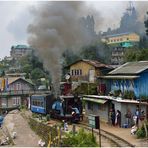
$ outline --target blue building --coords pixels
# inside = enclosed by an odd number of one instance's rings
[[[147,99],[148,97],[148,61],[139,61],[137,62],[129,62],[124,64],[112,71],[108,73],[108,75],[102,77],[104,80],[104,78],[109,80],[110,84],[111,91],[114,93],[116,92],[120,93],[118,95],[123,97],[123,99]]]

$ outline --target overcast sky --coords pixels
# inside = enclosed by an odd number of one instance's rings
[[[22,2],[16,1],[12,1],[8,2],[4,1],[0,1],[0,18],[1,22],[0,33],[0,58],[11,55],[10,54],[10,50],[12,45],[25,44],[27,44],[27,39],[28,35],[27,32],[27,28],[28,24],[32,21],[32,16],[30,13],[30,8],[38,5],[38,2],[32,1],[26,1]],[[86,3],[91,6],[93,8],[100,12],[102,19],[103,17],[102,22],[98,22],[96,18],[96,31],[98,32],[99,31],[97,26],[98,26],[102,23],[101,29],[103,29],[104,30],[109,26],[113,28],[117,27],[119,24],[120,19],[128,5],[128,1],[102,1],[92,2],[90,1]],[[133,4],[136,6],[136,3]],[[147,4],[146,7],[148,7]],[[141,7],[139,10],[141,9],[142,11]]]

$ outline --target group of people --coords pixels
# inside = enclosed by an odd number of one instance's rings
[[[137,107],[135,112],[134,113],[133,115],[130,110],[131,109],[128,109],[126,115],[125,115],[127,122],[128,125],[131,126],[133,124],[137,126],[139,125],[139,120],[142,120],[141,117],[145,117],[145,115],[144,111],[142,111],[138,108],[140,107]]]
[[[115,113],[115,110],[114,109],[110,109],[109,115],[110,123],[113,127],[114,126],[121,127],[121,113],[118,109]]]
[[[124,122],[127,127],[132,127],[133,125],[137,127],[138,127],[140,118],[142,116],[143,118],[144,114],[144,111],[141,111],[138,106],[133,114],[132,114],[130,109],[128,108],[126,113],[125,116],[125,120],[126,118],[125,122]],[[121,127],[121,112],[119,110],[115,111],[115,109],[110,109],[109,116],[109,121],[110,125],[114,126]]]

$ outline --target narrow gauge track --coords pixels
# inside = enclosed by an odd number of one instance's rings
[[[102,129],[101,130],[101,136],[102,136],[112,142],[115,146],[120,147],[134,147],[134,145],[133,145],[127,141],[117,136]],[[83,123],[80,123],[75,125],[78,126],[87,130],[91,131],[92,130],[89,126],[88,128],[88,125]],[[94,133],[98,135],[99,133],[99,131],[94,129]]]
[[[102,129],[101,130],[101,136],[108,140],[109,141],[115,146],[113,147],[136,147],[127,141],[117,136]],[[81,122],[79,124],[75,124],[76,128],[77,127],[83,128],[89,131],[93,131],[92,130],[88,125],[88,124]],[[99,133],[99,131],[95,129],[94,130],[93,129],[94,133],[98,135]],[[28,118],[25,114],[21,114],[24,118],[28,120]],[[56,123],[60,123],[62,122],[56,119],[52,119],[52,120],[58,122]]]

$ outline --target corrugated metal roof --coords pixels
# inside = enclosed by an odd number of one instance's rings
[[[133,32],[125,32],[127,33],[123,33],[110,35],[104,36],[108,38],[113,37],[125,35],[134,34],[132,33],[137,34]]]
[[[140,104],[138,103],[148,105],[148,103],[147,102],[143,102],[136,100],[123,99],[119,97],[108,96],[104,96],[92,95],[84,95],[83,98],[88,98],[96,100],[101,99],[103,100],[104,98],[105,101],[110,100],[122,103],[127,103]]]
[[[83,100],[97,103],[102,104],[106,103],[107,101],[108,100],[95,99],[91,98],[87,98],[83,97]]]
[[[110,65],[104,64],[98,61],[94,60],[93,60],[81,59],[83,60],[79,60],[69,65],[68,67],[77,63],[81,61],[85,62],[91,65],[92,65],[97,68],[112,68]]]
[[[117,75],[109,75],[107,76],[99,76],[98,78],[112,79],[134,79],[140,77],[138,76],[131,76]]]
[[[60,99],[71,99],[75,98],[75,96],[74,95],[70,95],[66,96],[65,95],[61,95],[60,97],[59,95]],[[81,96],[76,96],[76,99],[77,98],[81,98]]]
[[[136,62],[129,62],[121,66],[110,72],[108,73],[112,75],[117,74],[136,74],[140,73],[145,70],[148,69],[148,61],[140,61]]]
[[[14,82],[20,79],[21,79],[25,81],[28,83],[31,83],[29,84],[34,85],[32,81],[29,79],[24,79],[20,77],[8,77],[8,85],[9,85]],[[1,81],[5,78],[0,78],[0,82]],[[5,79],[7,79],[6,77]]]

